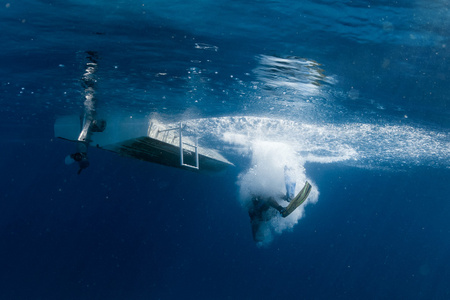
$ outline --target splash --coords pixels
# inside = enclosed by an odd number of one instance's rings
[[[307,179],[313,186],[309,199],[287,218],[282,218],[279,214],[266,223],[262,231],[264,238],[260,245],[268,245],[276,235],[293,228],[304,215],[306,205],[317,202],[319,195],[319,190],[312,179],[307,177],[306,163],[341,163],[362,168],[379,168],[397,170],[402,167],[421,166],[449,168],[449,134],[409,126],[365,124],[360,123],[346,124],[303,124],[288,120],[243,116],[190,120],[185,129],[201,136],[203,142],[215,141],[217,146],[226,144],[229,151],[247,158],[250,162],[250,167],[240,173],[237,183],[239,187],[239,198],[242,205],[247,208],[252,195],[274,196],[280,205],[284,206],[288,204],[280,196],[286,194],[283,172],[284,165],[294,168],[297,193]]]
[[[243,140],[239,137],[235,140],[233,136],[228,135],[227,140],[231,143],[236,143],[248,148],[251,159],[251,167],[240,174],[238,178],[239,196],[242,205],[247,208],[251,207],[251,200],[252,196],[257,195],[265,198],[272,197],[282,206],[286,207],[289,203],[282,198],[286,193],[286,187],[284,177],[284,167],[289,166],[292,170],[292,179],[296,185],[295,194],[299,192],[306,180],[311,181],[311,179],[307,178],[304,166],[304,162],[299,155],[297,155],[292,147],[284,143],[259,140],[254,140],[242,143]],[[290,215],[286,218],[282,218],[280,214],[273,212],[273,217],[260,228],[259,234],[264,236],[258,241],[259,245],[268,245],[273,239],[274,235],[282,232],[287,229],[291,229],[304,214],[304,207],[309,203],[315,203],[318,198],[318,188],[314,185],[313,189],[307,201]]]

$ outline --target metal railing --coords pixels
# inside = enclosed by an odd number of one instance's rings
[[[182,123],[180,122],[178,127],[162,130],[158,130],[158,134],[164,132],[172,131],[174,130],[178,130],[179,134],[179,138],[180,158],[180,165],[183,166],[195,169],[199,169],[199,164],[198,143],[198,138],[195,138],[195,144],[193,145],[189,143],[185,142],[183,142],[182,127]],[[193,164],[186,164],[184,159],[185,151],[184,146],[188,146],[193,148],[195,153],[195,165]],[[186,151],[190,151],[188,150],[186,149]]]

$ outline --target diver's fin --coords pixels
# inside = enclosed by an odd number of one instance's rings
[[[303,188],[289,204],[282,213],[282,216],[285,217],[289,216],[292,212],[306,200],[312,188],[307,180]]]

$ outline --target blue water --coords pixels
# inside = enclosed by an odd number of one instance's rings
[[[76,1],[26,0],[1,3],[0,106],[1,157],[0,248],[0,299],[450,299],[450,204],[450,119],[448,82],[450,75],[450,14],[448,1],[231,1]],[[184,121],[188,132],[201,136],[200,143],[218,150],[236,165],[217,175],[197,174],[131,159],[97,149],[90,149],[91,166],[78,176],[76,167],[63,164],[66,155],[74,152],[74,145],[54,137],[53,126],[58,117],[83,112],[83,90],[80,80],[85,68],[87,50],[99,52],[97,95],[98,114],[112,122],[119,119],[156,117],[169,122]],[[289,220],[275,219],[270,225],[265,242],[254,243],[245,203],[250,192],[282,192],[281,167],[286,164],[296,167],[299,181],[309,180],[314,187],[309,200]]]

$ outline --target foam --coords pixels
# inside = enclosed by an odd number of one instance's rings
[[[214,140],[231,145],[233,149],[241,154],[251,154],[250,141],[263,141],[283,143],[291,147],[297,154],[297,158],[305,162],[327,163],[342,162],[354,166],[379,167],[396,169],[399,165],[440,167],[450,167],[449,155],[450,137],[448,133],[435,131],[406,125],[386,125],[359,123],[335,124],[310,124],[300,123],[288,120],[246,116],[232,117],[213,118],[192,120],[187,123],[187,129],[197,133],[206,140]]]

